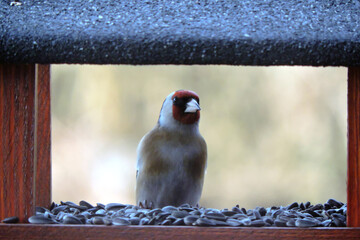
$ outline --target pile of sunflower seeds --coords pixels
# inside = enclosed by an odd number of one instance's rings
[[[193,207],[187,204],[178,207],[170,206],[166,206],[162,208],[150,209],[139,208],[138,206],[115,203],[110,203],[106,205],[99,203],[95,206],[85,201],[81,201],[78,205],[72,202],[62,202],[59,204],[53,203],[49,209],[41,207],[36,207],[36,214],[28,219],[31,224],[84,224],[107,225],[117,225],[121,226],[130,225],[174,225],[201,226],[219,226],[242,227],[346,227],[346,223],[347,205],[334,199],[330,199],[324,204],[319,204],[313,205],[309,202],[304,203],[300,203],[295,202],[285,207],[268,207],[270,208],[259,207],[247,210],[237,205],[231,209],[224,209],[220,210],[211,208]]]

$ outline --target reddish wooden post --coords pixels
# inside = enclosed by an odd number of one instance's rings
[[[35,184],[35,205],[37,206],[50,207],[51,201],[51,130],[50,87],[50,65],[37,65],[37,84],[36,113],[37,111],[36,120],[37,123],[36,128],[36,147]]]
[[[31,64],[0,64],[0,171],[0,219],[11,216],[18,216],[21,222],[26,222],[28,217],[33,214],[36,201],[43,204],[49,201],[50,197],[50,189],[46,187],[41,191],[36,190],[37,186],[42,187],[43,183],[50,180],[51,168],[45,169],[45,162],[50,162],[50,151],[45,151],[51,147],[49,142],[44,144],[44,140],[40,140],[38,144],[36,140],[42,136],[49,138],[46,132],[50,130],[50,119],[46,120],[47,113],[37,114],[37,109],[42,107],[42,105],[50,104],[50,95],[44,94],[47,90],[38,90],[36,93],[36,76],[35,65]],[[49,81],[49,78],[44,77],[46,74],[46,67],[38,66],[39,83]],[[47,195],[47,198],[40,197],[40,193]],[[48,88],[50,84],[46,83],[43,87]],[[48,97],[47,101],[43,95]],[[40,121],[44,126],[39,125]],[[36,96],[38,91],[40,96]],[[37,173],[41,171],[45,171],[39,174]]]
[[[360,67],[349,67],[348,70],[348,164],[347,169],[348,173],[347,186],[347,227],[360,227]]]

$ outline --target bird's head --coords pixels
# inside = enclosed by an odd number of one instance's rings
[[[184,126],[185,127],[195,126],[197,127],[200,116],[200,111],[201,109],[199,105],[199,99],[198,95],[194,92],[189,90],[179,90],[168,95],[163,104],[160,114],[159,121],[159,125],[161,126],[173,128],[174,127]]]

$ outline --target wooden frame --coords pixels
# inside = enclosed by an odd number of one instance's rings
[[[35,206],[49,206],[51,199],[51,147],[50,104],[50,65],[38,65],[28,64],[24,65],[8,64],[1,64],[0,69],[0,141],[1,145],[0,152],[0,219],[10,216],[19,216],[21,222],[27,222],[27,218],[34,214]]]
[[[360,67],[349,67],[348,70],[348,154],[347,169],[348,173],[347,184],[347,226],[352,227],[360,227]]]
[[[49,206],[51,199],[51,127],[50,104],[50,65],[19,64],[0,64],[0,189],[0,219],[11,216],[19,216],[21,223],[26,223],[28,217],[34,214],[35,206]],[[0,238],[22,239],[30,237],[39,239],[44,238],[59,239],[74,238],[78,239],[93,238],[104,239],[116,237],[120,239],[140,237],[145,238],[187,239],[203,237],[209,239],[219,238],[228,239],[236,237],[244,239],[310,239],[314,238],[339,239],[353,239],[360,238],[360,67],[348,67],[348,174],[347,187],[348,211],[347,228],[313,228],[309,229],[289,228],[222,228],[132,226],[128,227],[100,226],[60,226],[20,224],[0,224]]]
[[[0,236],[7,236],[7,239],[20,239],[18,240],[28,239],[30,235],[32,239],[167,239],[193,239],[197,240],[201,239],[212,240],[234,239],[251,240],[267,240],[274,239],[278,240],[293,239],[331,239],[335,240],[346,239],[359,239],[360,231],[358,228],[309,228],[305,229],[293,228],[246,228],[212,227],[194,227],[152,226],[127,226],[123,227],[117,226],[93,226],[85,225],[79,226],[41,225],[19,224],[17,225],[13,224],[11,225],[0,225]]]

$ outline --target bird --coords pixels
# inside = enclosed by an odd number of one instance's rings
[[[180,206],[184,204],[188,204],[192,206],[197,206],[200,199],[204,182],[204,177],[207,165],[207,146],[205,141],[199,131],[200,108],[199,97],[195,92],[188,90],[179,90],[169,94],[164,100],[156,126],[140,140],[137,150],[136,185],[136,201],[138,206],[146,208],[160,208],[166,206]]]

